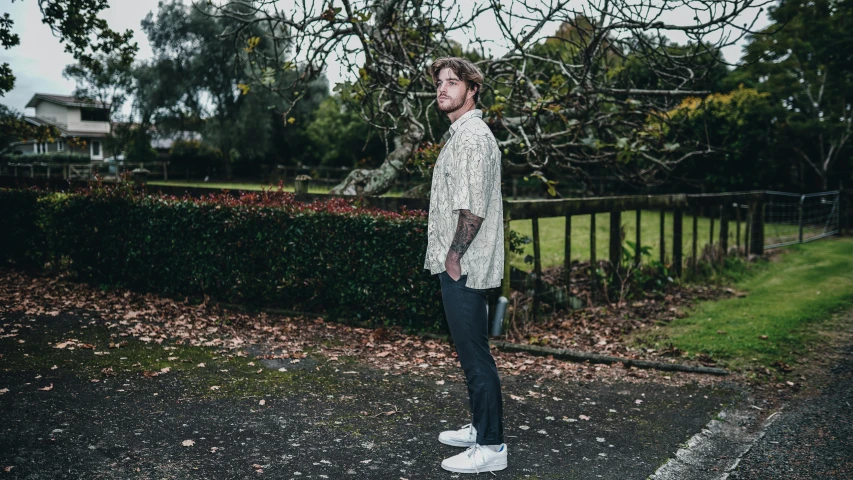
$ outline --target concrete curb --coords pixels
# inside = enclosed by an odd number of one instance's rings
[[[717,418],[710,421],[701,431],[688,440],[687,444],[653,474],[647,480],[682,480],[686,478],[693,480],[726,480],[737,467],[741,460],[765,434],[767,430],[780,416],[778,411],[772,414],[759,425],[760,410],[750,407],[738,406],[740,407],[722,410]]]

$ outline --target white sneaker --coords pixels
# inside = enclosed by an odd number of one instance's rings
[[[475,473],[499,471],[507,468],[507,447],[505,443],[501,445],[500,451],[494,452],[491,448],[475,444],[462,453],[446,459],[441,464],[442,468],[448,471],[460,473]]]
[[[450,430],[441,432],[438,438],[441,443],[452,446],[461,447],[470,447],[476,445],[476,438],[477,432],[471,423],[458,430]]]

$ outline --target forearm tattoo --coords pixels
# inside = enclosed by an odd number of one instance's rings
[[[460,259],[463,256],[473,241],[479,230],[482,224],[484,219],[473,214],[468,210],[459,210],[459,215],[457,227],[450,249],[451,252],[455,252]]]

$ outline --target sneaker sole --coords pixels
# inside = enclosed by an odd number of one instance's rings
[[[467,448],[475,445],[475,442],[466,442],[453,440],[449,440],[443,439],[439,437],[439,442],[446,445],[457,447],[463,447]]]
[[[441,465],[443,469],[451,472],[460,473],[479,473],[488,472],[499,471],[503,470],[507,468],[507,463],[505,460],[504,462],[495,464],[488,465],[478,469],[470,469],[450,467],[446,466],[443,464]]]

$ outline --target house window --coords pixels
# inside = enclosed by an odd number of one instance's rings
[[[36,153],[40,154],[49,152],[48,151],[48,144],[45,142],[41,142],[36,144]]]
[[[88,108],[81,108],[81,120],[86,121],[94,121],[107,122],[109,117],[108,110],[104,109]]]
[[[101,142],[96,140],[92,140],[91,143],[91,157],[97,159],[102,158],[101,146]]]
[[[57,142],[57,151],[62,152],[64,151],[65,147],[64,141],[61,141],[61,140]]]

